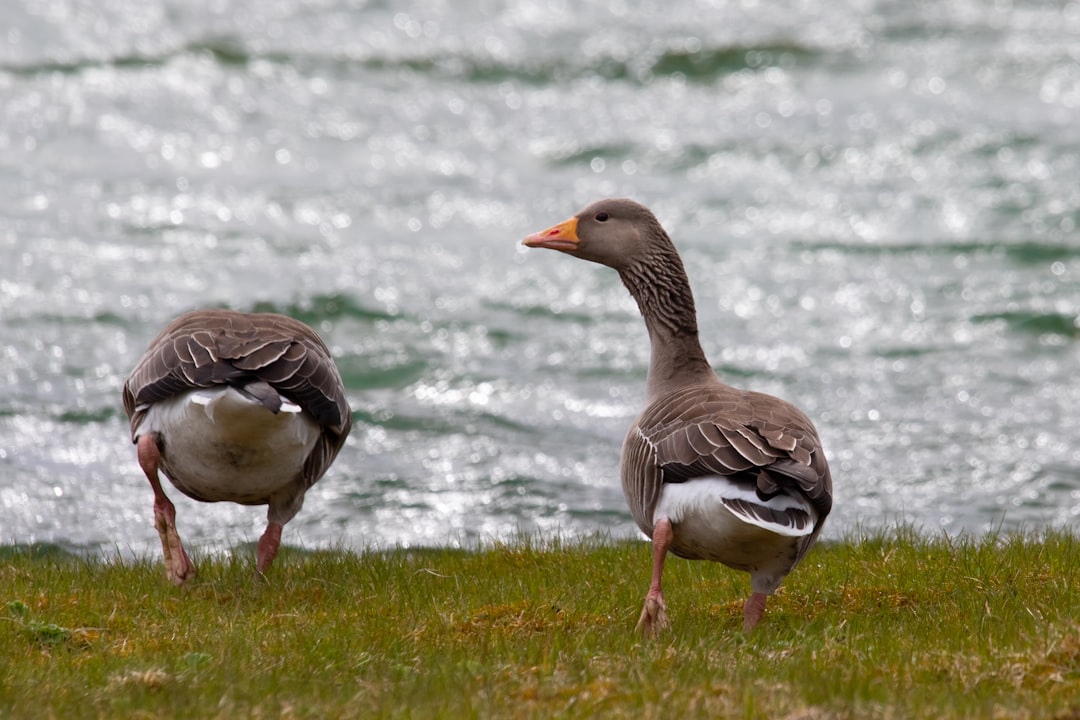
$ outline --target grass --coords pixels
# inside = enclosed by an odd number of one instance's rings
[[[83,558],[26,547],[0,548],[0,718],[74,718],[689,717],[819,719],[832,718],[1080,718],[1080,538],[1066,531],[953,539],[900,530],[818,546],[786,581],[752,635],[741,633],[741,605],[749,590],[746,576],[714,564],[670,559],[664,579],[672,629],[656,641],[643,641],[632,632],[648,582],[650,551],[644,542],[523,540],[470,552],[445,549],[368,552],[283,550],[266,581],[254,581],[250,547],[225,556],[196,558],[199,574],[190,586],[179,590],[166,583],[159,558],[130,562]]]

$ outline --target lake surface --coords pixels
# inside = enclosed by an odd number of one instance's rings
[[[88,553],[159,553],[149,487],[136,462],[120,400],[121,385],[152,337],[171,317],[200,305],[283,312],[311,323],[329,343],[345,377],[356,422],[350,441],[284,534],[287,544],[360,548],[470,544],[539,535],[635,534],[616,476],[622,437],[642,403],[649,345],[636,308],[613,271],[519,243],[604,195],[632,196],[653,208],[682,251],[695,291],[705,349],[727,382],[789,398],[815,419],[832,465],[837,502],[825,536],[910,523],[929,533],[1072,526],[1080,504],[1080,3],[967,0],[946,3],[873,0],[367,2],[363,0],[17,0],[6,5],[0,35],[0,543],[48,542]],[[256,539],[266,522],[263,509],[194,503],[167,485],[187,544],[207,552]]]

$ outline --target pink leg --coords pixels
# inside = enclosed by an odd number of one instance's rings
[[[767,595],[759,592],[753,592],[744,605],[744,620],[743,631],[747,632],[753,629],[761,619],[765,610],[767,599]]]
[[[257,545],[257,573],[262,576],[270,566],[278,553],[283,526],[279,523],[271,521],[267,526]]]
[[[155,527],[161,539],[167,578],[176,585],[182,585],[187,579],[195,574],[195,569],[184,549],[175,524],[175,507],[165,494],[162,488],[158,473],[160,454],[156,441],[151,435],[141,435],[138,441],[137,450],[139,463],[150,483],[154,493],[154,509]]]
[[[673,536],[671,522],[666,518],[662,518],[655,525],[652,538],[653,550],[653,563],[652,578],[649,590],[646,596],[642,612],[636,627],[645,637],[653,637],[661,631],[669,627],[669,621],[666,614],[666,607],[662,593],[661,580],[665,558]]]

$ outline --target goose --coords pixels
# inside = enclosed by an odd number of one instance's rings
[[[190,311],[173,320],[152,342],[123,386],[122,398],[139,464],[154,492],[154,523],[161,540],[167,579],[179,586],[195,574],[195,568],[185,551],[176,526],[176,509],[161,487],[159,471],[183,494],[203,502],[227,501],[247,505],[268,505],[268,524],[257,545],[256,576],[263,576],[277,555],[283,526],[300,511],[306,491],[327,472],[350,432],[352,419],[340,374],[325,344],[310,327],[292,318],[272,313],[244,313],[219,308]]]
[[[572,218],[522,240],[526,247],[551,249],[614,268],[637,303],[650,337],[651,352],[646,384],[646,406],[629,429],[622,447],[620,469],[622,488],[634,522],[653,543],[652,578],[636,630],[649,637],[669,626],[661,580],[667,553],[681,557],[714,561],[749,573],[752,592],[743,607],[743,631],[750,631],[762,619],[768,598],[814,544],[832,507],[832,480],[816,428],[802,411],[777,397],[725,385],[710,366],[700,344],[695,307],[687,274],[673,242],[649,208],[628,199],[604,199],[589,205]]]

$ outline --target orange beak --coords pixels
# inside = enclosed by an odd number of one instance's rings
[[[524,245],[531,248],[535,247],[566,251],[576,250],[580,241],[576,232],[578,221],[578,217],[574,217],[548,229],[527,236],[523,241]]]

